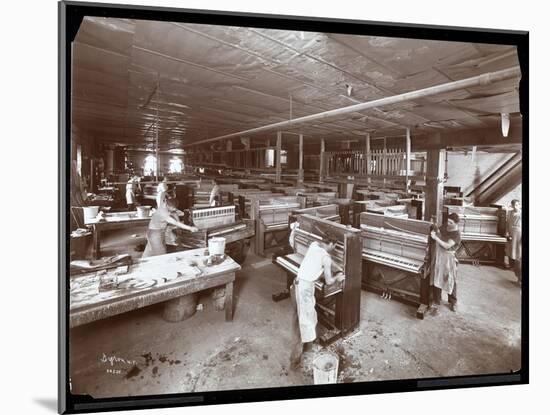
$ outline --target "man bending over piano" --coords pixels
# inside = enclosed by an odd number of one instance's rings
[[[311,346],[311,344],[317,337],[316,329],[317,321],[317,314],[315,308],[315,283],[319,278],[323,277],[326,284],[330,285],[344,280],[344,274],[339,270],[333,277],[332,266],[332,260],[330,254],[336,247],[337,239],[331,236],[326,236],[324,240],[319,242],[315,241],[311,243],[302,261],[293,285],[291,287],[291,299],[293,306],[292,341],[292,350],[290,358],[290,365],[292,369],[296,369],[300,363],[304,349]]]

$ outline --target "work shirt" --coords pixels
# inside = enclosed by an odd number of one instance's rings
[[[167,220],[170,216],[169,210],[165,206],[158,208],[152,216],[149,225],[149,229],[161,230],[165,230],[168,224]]]
[[[307,252],[302,262],[298,271],[297,280],[313,282],[319,279],[319,278],[324,272],[324,268],[331,270],[332,260],[330,254],[323,248],[322,248],[318,242],[312,242],[309,247]]]
[[[163,182],[162,182],[158,184],[157,189],[157,193],[156,198],[157,208],[161,206],[165,201],[166,197],[166,193],[168,189],[167,184]]]
[[[448,251],[456,252],[459,248],[461,241],[461,235],[459,230],[453,231],[449,231],[445,229],[441,229],[441,239],[446,242],[448,242],[452,239],[454,241],[454,245],[450,248],[449,247]]]

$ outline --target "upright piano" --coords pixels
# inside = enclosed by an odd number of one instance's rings
[[[255,235],[254,221],[249,219],[236,219],[235,210],[235,206],[222,206],[218,207],[190,209],[184,221],[188,224],[196,226],[199,230],[193,233],[177,229],[172,230],[177,234],[176,242],[179,249],[192,249],[206,247],[210,238],[215,237],[224,237],[226,240],[226,253],[240,263],[244,262],[247,247],[249,240]]]
[[[251,200],[251,219],[255,220],[256,226],[255,249],[256,254],[261,255],[265,255],[266,248],[267,249],[279,246],[287,240],[289,235],[289,219],[292,211],[301,207],[296,197],[292,196],[281,196],[276,198],[268,199],[259,198]],[[272,245],[275,241],[276,246]]]
[[[280,266],[292,277],[296,276],[301,263],[308,250],[309,245],[314,241],[321,241],[324,235],[330,234],[338,239],[337,247],[331,255],[333,262],[333,269],[343,271],[345,278],[343,282],[330,285],[325,284],[322,277],[316,282],[316,307],[319,321],[325,330],[320,337],[321,343],[325,345],[332,342],[356,329],[360,322],[361,278],[361,244],[360,231],[328,220],[305,214],[298,217],[299,226],[295,232],[294,253],[280,256],[274,258],[274,263]]]
[[[250,217],[251,205],[251,198],[256,197],[261,197],[268,198],[274,196],[275,194],[269,190],[249,189],[239,189],[229,193],[229,204],[233,204],[237,207],[238,211],[238,216],[242,218],[246,217]]]
[[[449,205],[444,207],[443,214],[443,226],[446,226],[448,215],[452,213],[457,213],[460,219],[459,226],[461,233],[461,244],[456,254],[459,261],[474,264],[474,265],[485,264],[503,266],[505,249],[507,240],[505,236],[506,230],[507,211],[502,207],[487,207],[459,206]]]
[[[388,299],[394,299],[417,307],[416,316],[422,319],[430,304],[430,282],[432,241],[430,237],[431,226],[430,222],[413,219],[398,218],[363,212],[360,216],[360,223],[363,246],[363,287],[370,291],[377,293]]]

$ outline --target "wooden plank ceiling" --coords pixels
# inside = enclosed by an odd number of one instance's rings
[[[465,78],[518,65],[515,47],[495,45],[320,33],[105,18],[85,18],[75,39],[73,53],[73,128],[80,134],[107,143],[124,144],[134,148],[153,148],[158,127],[160,150],[178,150],[184,144],[285,120],[307,115]],[[322,137],[331,140],[359,139],[367,130],[376,135],[401,135],[406,127],[411,127],[414,134],[423,134],[441,130],[497,126],[500,112],[519,113],[518,78],[491,85],[463,90],[353,114],[337,119],[297,127],[292,131],[304,133],[306,141]]]

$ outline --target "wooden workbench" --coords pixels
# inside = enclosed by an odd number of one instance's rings
[[[235,272],[241,268],[232,258],[228,257],[221,264],[209,266],[204,265],[206,260],[205,249],[197,249],[145,258],[131,265],[127,273],[118,276],[118,282],[115,288],[99,292],[100,276],[98,272],[89,273],[70,278],[70,328],[161,302],[177,301],[180,297],[215,287],[225,286],[225,313],[227,322],[233,319],[233,283],[235,279]]]

